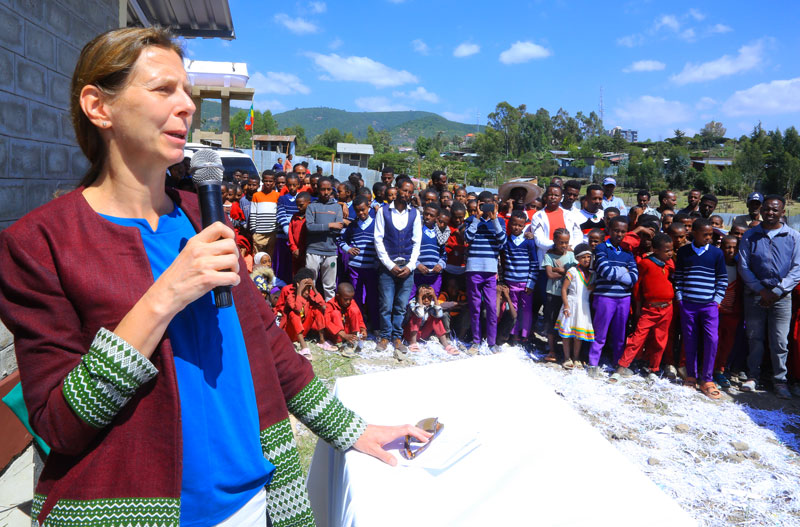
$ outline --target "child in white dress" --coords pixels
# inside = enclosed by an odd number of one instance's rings
[[[592,257],[592,251],[589,245],[581,243],[574,249],[574,256],[577,262],[577,266],[570,268],[565,276],[561,291],[563,306],[555,327],[562,339],[564,355],[563,368],[570,369],[583,366],[580,361],[581,341],[594,342],[594,333],[591,315],[589,298],[594,285],[594,275],[591,269]]]

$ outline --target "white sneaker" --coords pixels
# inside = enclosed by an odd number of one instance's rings
[[[756,391],[756,381],[753,379],[748,379],[748,380],[742,383],[740,389],[741,391],[746,392],[752,392]]]

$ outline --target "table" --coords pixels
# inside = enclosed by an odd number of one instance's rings
[[[351,450],[342,455],[320,440],[317,445],[309,471],[308,488],[318,527],[361,526],[496,526],[500,525],[677,527],[696,525],[695,521],[630,462],[550,388],[536,378],[529,362],[511,352],[339,379],[335,391],[340,400],[371,423],[398,424],[438,416],[448,430],[479,432],[481,445],[447,469],[438,471],[406,466],[391,467],[375,459]],[[431,452],[435,443],[416,460]]]

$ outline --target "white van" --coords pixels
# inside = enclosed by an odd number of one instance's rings
[[[233,173],[238,170],[260,178],[256,167],[251,158],[240,150],[231,148],[216,147],[198,143],[186,143],[184,150],[184,157],[191,159],[196,150],[212,148],[220,155],[224,169],[223,180],[228,182],[233,181]]]

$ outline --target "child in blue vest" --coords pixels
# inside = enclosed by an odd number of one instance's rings
[[[622,216],[614,216],[608,220],[606,231],[610,238],[596,246],[595,253],[595,262],[596,280],[592,305],[594,313],[593,318],[593,326],[595,333],[595,339],[591,346],[589,354],[589,376],[596,377],[600,376],[599,361],[607,337],[612,348],[613,364],[617,364],[623,353],[626,335],[626,326],[630,310],[630,297],[633,286],[638,279],[638,269],[633,254],[623,249],[620,244],[628,230],[627,218]]]
[[[446,262],[445,244],[440,243],[437,226],[437,218],[441,209],[437,203],[428,203],[422,209],[422,238],[418,262],[414,274],[414,283],[411,294],[412,299],[416,296],[416,289],[423,285],[428,285],[432,287],[437,298],[442,286],[442,272]]]
[[[498,209],[491,192],[485,191],[478,196],[480,204],[477,214],[468,218],[465,224],[464,239],[468,243],[465,276],[467,287],[467,297],[470,309],[473,337],[473,346],[466,352],[471,355],[478,353],[481,342],[481,307],[484,307],[486,314],[486,332],[488,345],[496,352],[497,318],[497,284],[498,256],[506,241],[506,230],[505,223],[498,215]]]
[[[527,215],[524,211],[518,210],[511,213],[509,228],[509,235],[503,250],[503,259],[504,279],[509,289],[509,295],[513,306],[517,312],[516,322],[511,332],[510,343],[526,339],[532,322],[532,296],[538,273],[539,263],[535,241],[524,236],[523,231],[528,221]]]
[[[296,202],[296,198],[300,184],[298,176],[293,172],[286,175],[286,188],[287,192],[279,197],[277,203],[277,215],[276,220],[279,228],[277,237],[274,263],[273,267],[277,277],[287,283],[291,281],[292,273],[292,258],[288,240],[289,226],[292,216],[298,212]]]
[[[378,289],[376,272],[377,262],[374,235],[375,221],[371,214],[370,199],[363,195],[357,195],[353,202],[355,218],[342,233],[338,241],[338,247],[349,255],[349,263],[348,268],[349,280],[354,289],[354,298],[361,311],[363,319],[370,325],[369,329],[374,330],[378,328],[377,294]],[[371,310],[365,307],[371,305]]]

